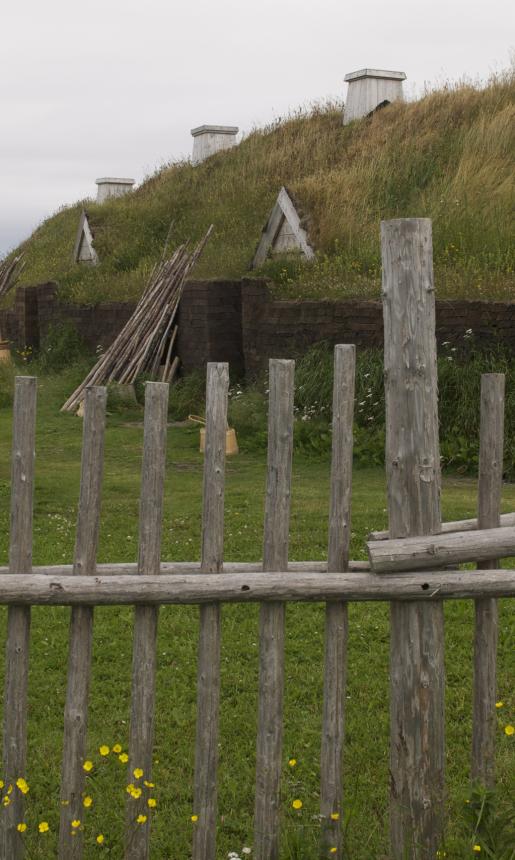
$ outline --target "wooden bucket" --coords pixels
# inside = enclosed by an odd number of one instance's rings
[[[11,359],[10,342],[6,340],[0,340],[0,362],[9,362]]]
[[[234,428],[226,428],[226,456],[234,455],[239,453],[239,449],[238,447],[236,433]],[[199,451],[204,454],[205,448],[205,426],[200,426],[200,442]],[[205,419],[200,416],[189,415],[188,420],[204,425],[206,424]]]

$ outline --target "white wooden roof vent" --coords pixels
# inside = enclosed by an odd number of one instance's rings
[[[110,198],[120,197],[132,190],[135,180],[131,178],[102,177],[96,180],[97,188],[97,195],[96,202],[101,203]]]
[[[369,115],[379,108],[395,101],[404,101],[402,82],[406,79],[406,74],[401,71],[393,71],[374,69],[363,69],[345,75],[344,79],[348,84],[347,98],[345,104],[343,118],[343,125]]]
[[[193,143],[192,162],[195,166],[217,152],[231,148],[237,144],[236,137],[240,128],[234,126],[202,125],[191,130],[191,134],[194,139]]]

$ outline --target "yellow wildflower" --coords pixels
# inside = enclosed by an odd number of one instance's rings
[[[73,828],[77,828],[79,827],[81,823],[80,820],[76,819],[74,820],[72,820],[71,825]]]
[[[191,816],[191,820],[194,824],[195,823],[198,821],[198,815],[194,814]]]
[[[126,764],[128,761],[128,756],[126,753],[122,753],[119,755],[119,759],[121,763]]]
[[[332,812],[330,816],[331,820],[335,821],[339,820],[340,817],[339,813],[335,812]]]
[[[0,780],[0,789],[3,789],[4,788],[4,784],[3,780]]]
[[[144,785],[148,788],[153,788],[155,787],[155,783],[144,780]]]
[[[11,783],[8,787],[7,792],[8,796],[9,795],[12,793],[13,789],[13,787]]]
[[[48,822],[44,821],[43,821],[38,824],[38,829],[41,834],[45,833],[49,831],[49,826]]]
[[[100,746],[99,751],[100,755],[105,757],[105,756],[109,755],[110,751],[110,749],[107,745],[104,745]]]
[[[89,808],[92,806],[93,800],[91,796],[87,795],[88,796],[85,796],[83,800],[83,804],[85,808]]]
[[[86,760],[83,765],[83,769],[87,772],[90,772],[93,768],[93,762],[90,760]]]
[[[131,797],[135,799],[139,799],[140,798],[142,793],[142,789],[138,787],[134,787],[130,793]]]
[[[503,701],[499,701],[495,703],[495,707],[498,709],[502,708],[504,706],[504,702]]]
[[[157,806],[157,802],[156,799],[152,798],[148,798],[147,803],[147,804],[149,807],[150,808],[154,808]]]
[[[472,850],[477,853],[480,853],[481,851],[482,850],[480,845],[475,843]]]
[[[136,822],[139,824],[144,824],[147,820],[147,816],[142,814],[141,814],[137,816]]]
[[[302,808],[303,804],[301,800],[299,799],[295,799],[292,803],[292,807],[297,810],[299,810]]]
[[[2,801],[2,802],[5,807],[7,807],[10,803],[11,802],[9,797],[5,795]]]
[[[143,770],[140,768],[136,768],[133,770],[133,774],[136,779],[140,779],[143,775]]]
[[[292,759],[289,759],[288,764],[292,768],[296,766],[297,762],[298,761],[294,758],[290,758]]]
[[[96,838],[96,842],[100,845],[104,843],[104,835],[102,834],[98,834]]]
[[[17,779],[16,784],[18,788],[23,794],[27,794],[29,790],[29,786],[24,778],[21,777]]]
[[[25,832],[27,828],[27,824],[23,822],[22,822],[17,825],[17,831],[21,833]]]
[[[513,725],[506,725],[504,730],[506,735],[509,736],[511,736],[515,734],[515,729]]]
[[[122,752],[122,746],[119,744],[115,744],[112,749],[113,753],[118,754]]]

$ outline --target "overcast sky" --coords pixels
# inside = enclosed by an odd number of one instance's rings
[[[463,78],[481,79],[508,66],[513,46],[513,4],[507,0],[435,0],[430,4],[416,0],[258,0],[73,0],[18,0],[0,3],[0,256],[27,236],[41,220],[62,206],[96,194],[95,178],[102,176],[134,177],[138,182],[163,163],[191,154],[190,128],[206,123],[233,124],[246,132],[310,101],[345,96],[344,74],[367,66],[405,71],[408,77],[405,87],[408,97],[418,95],[427,84]]]

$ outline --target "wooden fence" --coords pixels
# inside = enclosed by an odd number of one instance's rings
[[[288,549],[293,430],[294,362],[285,360],[270,361],[268,459],[262,565],[223,562],[225,439],[229,377],[226,363],[208,364],[201,565],[164,563],[160,558],[169,385],[149,382],[146,387],[138,563],[97,565],[106,395],[105,388],[88,388],[85,398],[81,484],[73,566],[32,567],[32,507],[34,476],[36,379],[18,377],[15,389],[9,568],[0,569],[0,603],[8,605],[4,723],[4,775],[12,783],[27,772],[27,695],[31,604],[70,605],[71,617],[61,785],[60,860],[79,860],[84,853],[80,829],[72,838],[72,820],[81,818],[95,604],[130,604],[135,606],[132,689],[128,774],[139,766],[151,780],[152,762],[158,609],[163,604],[199,603],[198,697],[193,806],[198,816],[191,849],[194,860],[214,860],[216,852],[217,788],[222,602],[260,602],[259,692],[253,856],[258,860],[279,859],[285,620],[286,601],[326,601],[325,675],[321,738],[321,857],[342,857],[343,767],[348,601],[391,600],[391,857],[399,860],[434,857],[443,840],[444,730],[443,599],[471,598],[476,604],[472,777],[491,787],[494,779],[495,677],[497,637],[497,597],[515,596],[515,571],[498,569],[495,552],[515,553],[514,517],[499,520],[502,461],[504,377],[488,374],[482,382],[479,496],[478,520],[441,525],[431,226],[428,220],[407,219],[382,224],[389,533],[373,533],[369,545],[370,563],[349,561],[355,349],[347,344],[335,347],[328,562],[288,562]],[[24,796],[15,791],[4,812],[0,856],[6,860],[23,857],[23,840],[15,824],[23,820]],[[133,830],[134,817],[143,812],[143,800],[128,800],[126,860],[150,858],[150,820]],[[482,535],[480,570],[449,569],[448,564],[471,557],[470,545]],[[396,566],[383,559],[408,554],[413,563]],[[415,548],[409,540],[433,534]],[[462,538],[456,551],[456,532]]]

